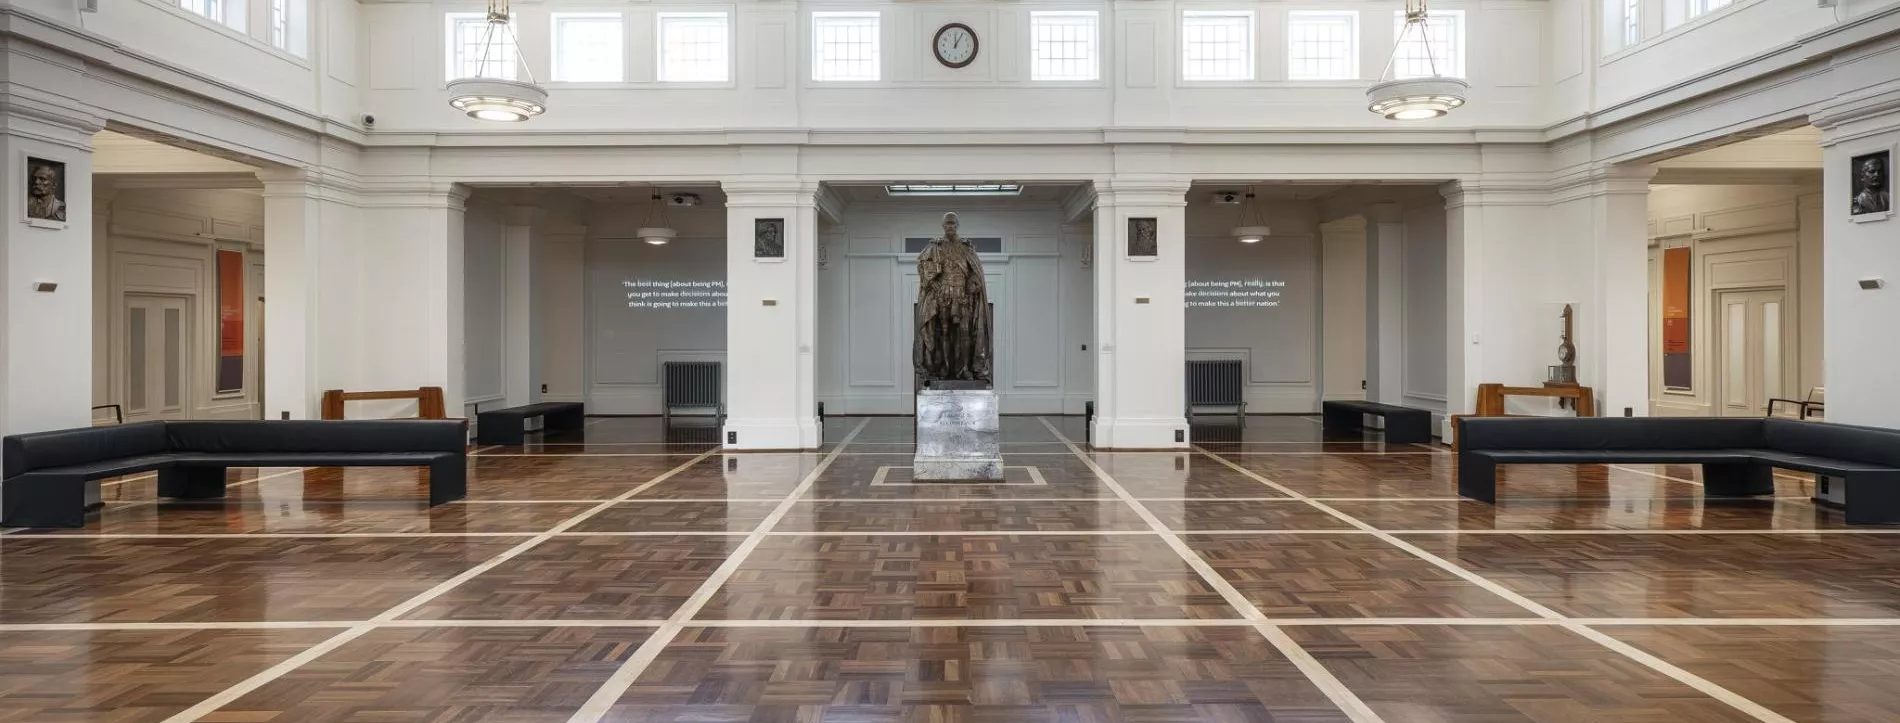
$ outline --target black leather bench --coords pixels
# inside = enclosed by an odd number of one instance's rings
[[[518,446],[524,443],[526,420],[538,417],[543,420],[543,431],[580,429],[585,426],[585,408],[582,402],[543,402],[523,406],[477,412],[477,442],[486,445],[501,445]]]
[[[1773,469],[1784,468],[1844,478],[1848,524],[1900,524],[1900,430],[1774,418],[1587,418],[1467,417],[1460,420],[1457,470],[1460,496],[1495,503],[1498,464],[1701,464],[1705,497],[1768,495],[1774,492]]]
[[[1431,443],[1431,411],[1369,401],[1347,400],[1330,400],[1322,403],[1322,426],[1325,431],[1350,431],[1363,429],[1364,415],[1381,416],[1384,420],[1385,441],[1389,443]]]
[[[466,495],[466,422],[462,420],[390,420],[306,421],[210,420],[206,421],[159,421],[8,436],[1,442],[0,456],[4,456],[4,479],[0,481],[0,524],[11,527],[82,527],[84,522],[88,481],[156,470],[159,496],[179,498],[219,498],[225,496],[225,470],[230,467],[428,466],[431,506],[462,498]]]

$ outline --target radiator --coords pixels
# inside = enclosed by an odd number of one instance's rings
[[[1233,407],[1236,417],[1244,416],[1245,400],[1245,386],[1241,360],[1198,360],[1186,362],[1186,415],[1191,418],[1197,406]]]
[[[663,391],[663,416],[670,417],[674,408],[690,408],[713,409],[721,420],[725,415],[723,401],[723,387],[721,375],[721,363],[702,361],[671,361],[662,363]]]

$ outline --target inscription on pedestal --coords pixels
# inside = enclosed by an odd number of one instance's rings
[[[998,400],[994,390],[954,390],[926,389],[917,395],[917,441],[913,464],[915,480],[962,481],[1002,479],[1002,460],[1000,452]]]

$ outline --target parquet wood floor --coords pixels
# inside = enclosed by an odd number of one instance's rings
[[[1900,528],[1845,527],[1838,511],[1810,502],[1813,479],[1782,475],[1775,498],[1704,502],[1694,466],[1505,467],[1502,505],[1458,500],[1454,457],[1438,447],[1326,434],[1307,417],[1207,418],[1188,452],[1092,452],[1072,446],[1086,434],[1081,418],[1004,417],[1005,464],[1034,467],[1043,484],[907,485],[911,420],[828,418],[818,451],[719,454],[711,420],[604,418],[515,447],[474,447],[467,501],[427,508],[425,473],[408,469],[231,470],[226,501],[158,501],[150,476],[107,482],[108,505],[81,529],[0,531],[0,723],[404,723],[666,721],[1270,721],[1279,723],[1868,722],[1900,719]]]

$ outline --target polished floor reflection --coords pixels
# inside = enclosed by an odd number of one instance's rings
[[[1323,436],[1315,418],[1273,417],[1194,429],[1200,446],[1185,452],[1088,452],[1080,418],[1004,418],[1006,480],[999,484],[918,484],[909,479],[909,419],[827,419],[824,447],[807,453],[722,454],[705,427],[664,428],[657,419],[603,418],[525,447],[475,447],[467,500],[429,509],[419,471],[395,469],[233,469],[226,501],[158,501],[149,475],[106,483],[107,506],[82,529],[0,533],[0,722],[419,723],[479,721],[1140,721],[1633,722],[1900,721],[1900,528],[1846,528],[1838,511],[1812,504],[1813,479],[1784,474],[1775,498],[1705,503],[1692,466],[1506,467],[1504,502],[1491,506],[1457,498],[1453,456],[1440,447]]]

